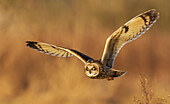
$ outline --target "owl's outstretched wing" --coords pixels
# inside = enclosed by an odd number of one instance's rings
[[[111,69],[113,66],[113,65],[115,58],[119,51],[123,46],[125,44],[133,40],[134,40],[140,36],[148,30],[156,21],[159,17],[159,13],[155,12],[156,11],[155,9],[151,9],[151,10],[145,12],[135,17],[122,26],[117,30],[108,38],[106,42],[105,47],[102,58],[101,57],[101,62],[106,66],[110,67]]]
[[[62,57],[68,57],[75,56],[85,63],[89,60],[93,60],[92,58],[76,50],[72,49],[68,49],[61,47],[60,47],[53,45],[45,43],[39,42],[30,41],[26,41],[27,45],[28,46],[43,53],[49,54],[53,56]]]

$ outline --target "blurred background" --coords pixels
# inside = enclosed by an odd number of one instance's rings
[[[140,77],[140,74],[146,75],[151,81],[155,97],[160,96],[166,96],[170,94],[170,74],[170,29],[169,31],[170,24],[170,11],[169,0],[107,0],[28,0],[0,0],[0,104],[79,104],[77,103],[86,104],[134,104],[133,97],[139,95],[140,90],[138,86]],[[25,46],[25,41],[30,40],[44,42],[68,48],[72,48],[80,51],[96,59],[100,59],[102,55],[106,39],[117,29],[122,25],[135,16],[141,13],[153,8],[160,12],[160,17],[156,23],[142,36],[136,40],[124,46],[124,47],[117,56],[114,66],[115,69],[125,70],[129,72],[124,76],[111,81],[103,80],[93,80],[87,77],[84,73],[84,64],[75,57],[67,58],[60,58],[47,55],[33,50]]]

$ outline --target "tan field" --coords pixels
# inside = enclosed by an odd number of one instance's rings
[[[0,83],[0,104],[170,104],[170,29],[170,11],[169,0],[157,0],[153,1],[143,0],[104,0],[34,0],[0,0]],[[118,55],[114,64],[115,69],[123,70],[128,72],[125,76],[118,78],[112,81],[91,79],[84,74],[84,64],[78,59],[74,57],[66,58],[62,58],[46,55],[27,47],[25,41],[30,40],[44,42],[68,48],[72,48],[77,50],[96,59],[100,59],[102,55],[106,39],[117,29],[122,25],[135,16],[141,13],[154,8],[160,13],[160,17],[156,23],[146,33],[136,40],[124,46]]]

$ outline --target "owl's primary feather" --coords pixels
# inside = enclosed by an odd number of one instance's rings
[[[135,17],[122,26],[109,37],[106,42],[105,47],[102,58],[101,59],[102,64],[111,68],[113,67],[113,65],[115,58],[119,51],[123,46],[125,44],[137,38],[147,31],[156,21],[159,17],[159,13],[155,12],[156,11],[155,9],[151,9],[151,10],[145,12]]]
[[[62,57],[68,57],[75,56],[85,63],[89,60],[93,60],[93,59],[86,55],[78,51],[73,49],[69,49],[61,47],[60,47],[53,45],[45,43],[39,42],[30,41],[26,41],[27,45],[28,46],[43,53],[49,54],[53,56]]]

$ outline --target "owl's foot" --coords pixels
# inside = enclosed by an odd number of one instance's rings
[[[113,80],[115,79],[112,77],[108,77],[107,79],[108,81]]]

